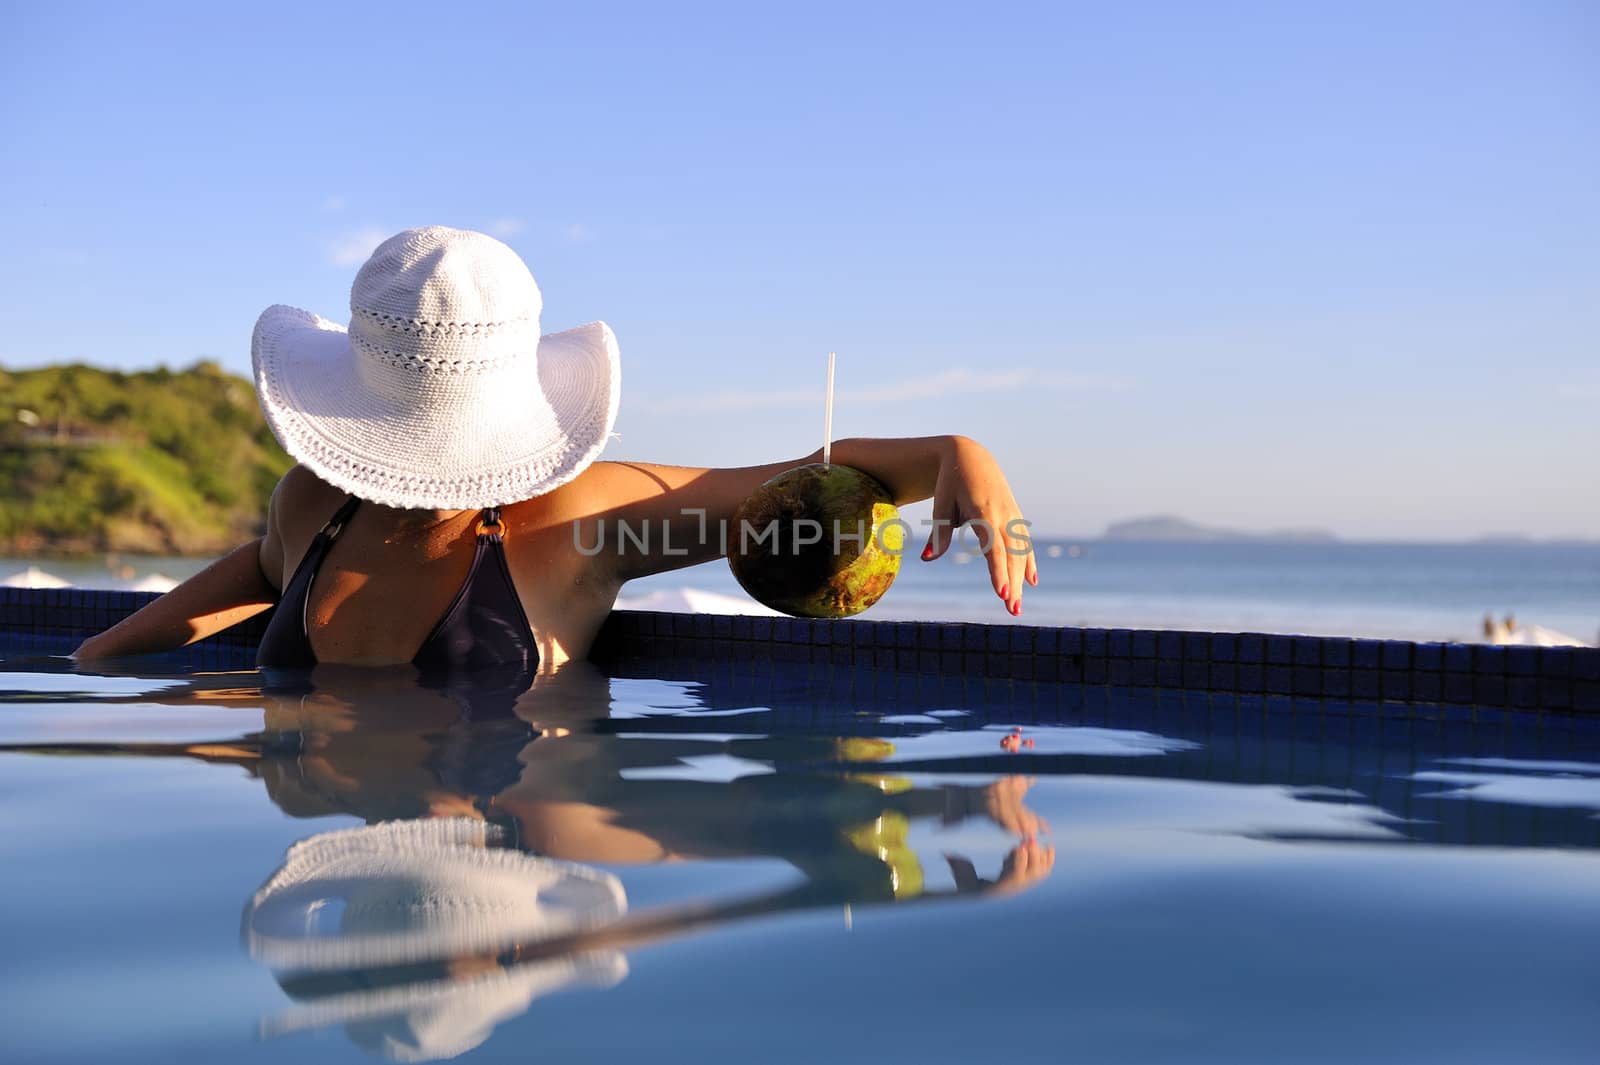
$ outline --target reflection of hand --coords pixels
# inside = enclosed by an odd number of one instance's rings
[[[1030,838],[1041,832],[1049,832],[1049,824],[1026,806],[1023,799],[1034,783],[1034,778],[1014,775],[1001,778],[988,785],[984,792],[985,810],[989,817],[1002,828],[1017,835]]]
[[[1030,838],[1017,846],[1009,853],[1003,863],[1000,875],[995,882],[992,890],[998,893],[1012,893],[1027,889],[1048,876],[1054,868],[1055,846],[1045,846]]]
[[[993,882],[979,878],[971,861],[963,857],[945,854],[958,892],[1008,894],[1023,891],[1048,876],[1053,869],[1056,848],[1043,845],[1031,838],[1018,844],[1005,858],[999,875]]]

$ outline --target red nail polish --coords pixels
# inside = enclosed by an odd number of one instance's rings
[[[926,545],[920,557],[925,561],[931,561],[934,554],[934,550],[931,543]]]
[[[1004,600],[1008,598],[1009,585],[1002,585],[997,595]]]
[[[1020,616],[1022,609],[1020,602],[1012,604],[1011,613],[1015,616]]]

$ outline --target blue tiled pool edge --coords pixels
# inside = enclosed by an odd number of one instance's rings
[[[604,626],[592,655],[598,662],[623,663],[657,660],[744,661],[827,665],[903,673],[1368,702],[1409,703],[1600,714],[1600,649],[1514,647],[1279,635],[860,620],[820,620],[616,611]],[[154,598],[154,593],[84,589],[6,589],[0,589],[0,647],[11,653],[63,654],[78,640],[112,624]],[[264,616],[188,648],[180,657],[184,669],[244,669],[266,623]]]

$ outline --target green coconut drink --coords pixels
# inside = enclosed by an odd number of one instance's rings
[[[728,559],[734,576],[750,595],[767,606],[793,616],[840,619],[867,610],[886,593],[898,574],[906,529],[886,488],[863,471],[836,464],[813,463],[790,470],[763,484],[737,509],[729,536]]]

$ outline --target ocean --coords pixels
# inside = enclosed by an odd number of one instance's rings
[[[1144,543],[1088,540],[1039,542],[1041,586],[1026,590],[1023,616],[1011,619],[988,587],[985,563],[970,555],[963,563],[957,551],[932,564],[908,555],[895,586],[865,617],[1054,625],[1267,632],[1428,640],[1481,641],[1483,616],[1488,612],[1557,630],[1590,644],[1600,640],[1600,545],[1446,544]],[[115,563],[0,559],[0,582],[31,565],[82,586],[127,587],[155,572],[180,580],[202,567],[206,560],[126,557]],[[636,581],[624,588],[624,606],[655,593],[691,589],[744,599],[727,566],[716,563]]]
[[[1193,543],[1098,541],[1040,541],[1040,587],[1026,589],[1021,618],[1011,618],[989,588],[985,561],[973,556],[963,565],[953,554],[929,564],[908,553],[893,589],[864,617],[1081,626],[1338,635],[1432,641],[1482,641],[1483,616],[1489,612],[1563,632],[1589,644],[1600,640],[1600,545]],[[624,593],[630,597],[658,589],[692,587],[729,595],[742,595],[726,566],[711,565],[634,582]]]

